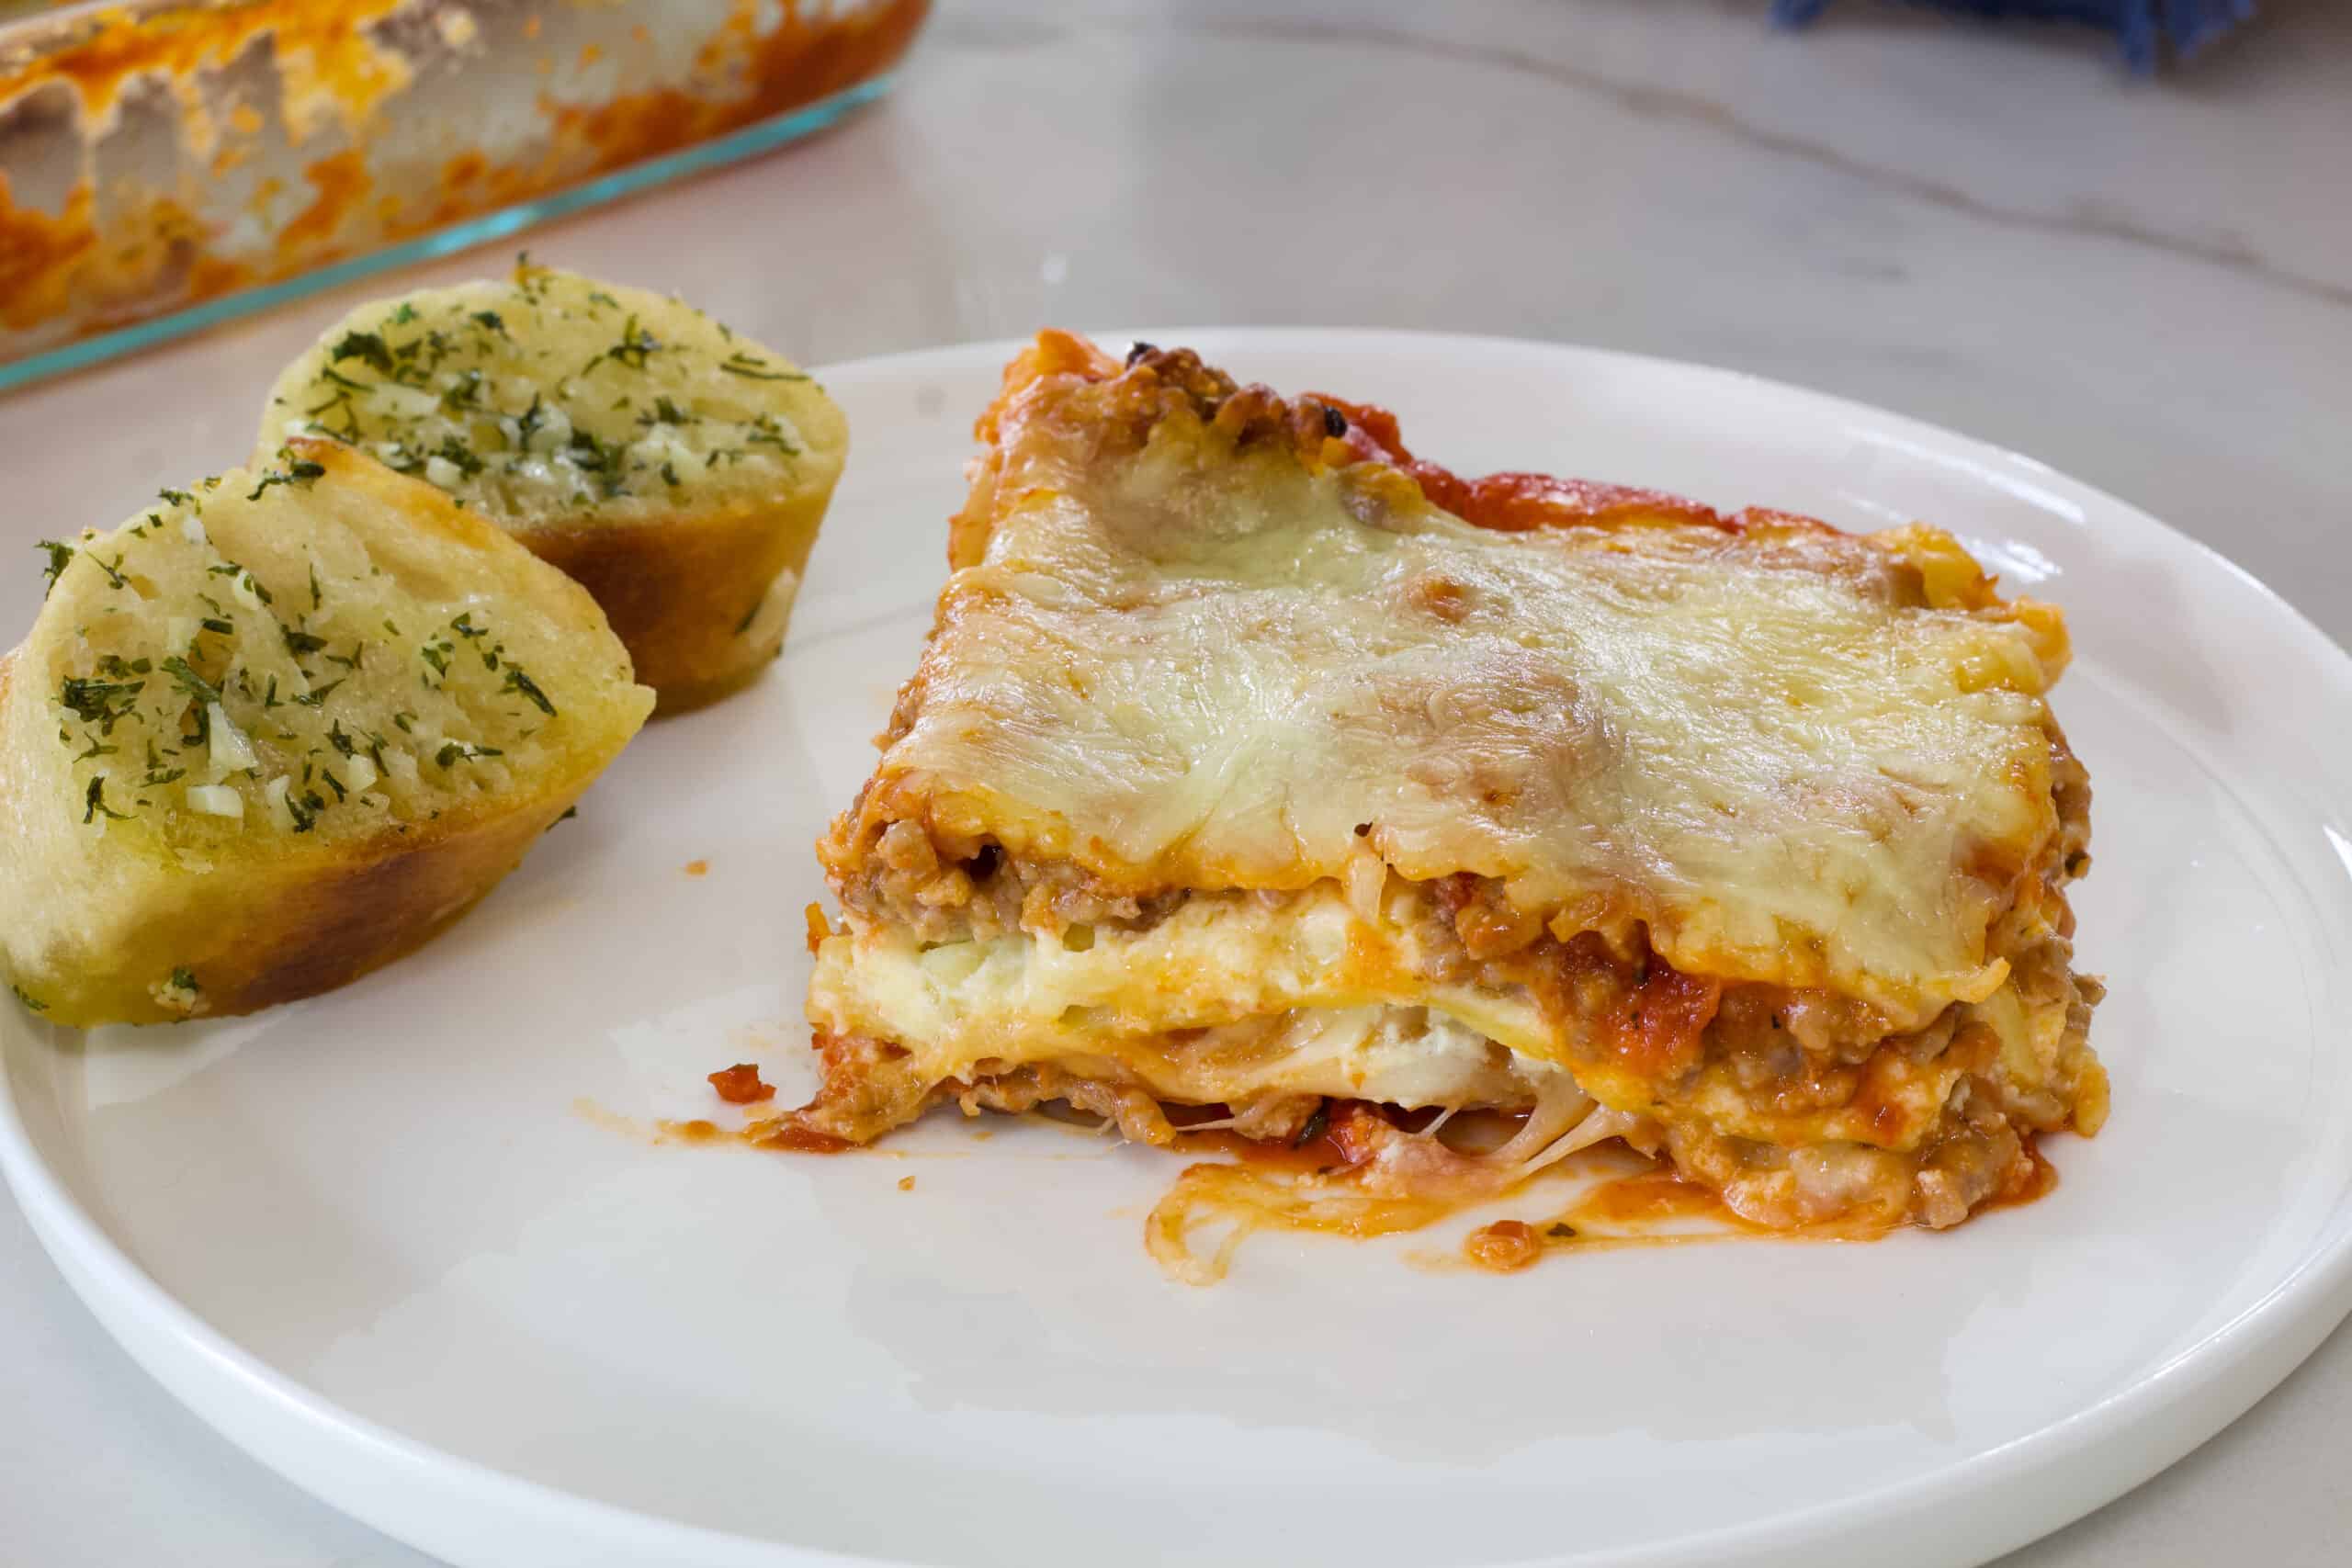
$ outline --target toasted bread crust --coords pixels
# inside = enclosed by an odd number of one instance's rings
[[[725,509],[659,514],[614,526],[517,525],[512,532],[522,544],[589,591],[630,653],[638,679],[658,693],[658,714],[672,715],[704,705],[746,685],[780,650],[792,604],[830,500],[830,493],[792,496],[780,504],[734,503]]]
[[[840,410],[784,356],[662,295],[525,264],[509,283],[467,283],[358,307],[282,373],[265,411],[254,460],[266,463],[290,433],[322,432],[368,449],[446,490],[590,590],[665,713],[696,707],[745,685],[779,650],[802,572],[843,463],[849,435]]]
[[[202,976],[201,1016],[234,1016],[335,989],[424,945],[486,896],[591,784],[593,773],[470,821],[450,818],[292,862],[222,868],[187,879],[174,905],[152,907],[130,930],[121,932],[106,968],[62,968],[18,978],[19,988],[39,1001],[43,1021],[69,1027],[174,1022],[191,1015],[163,1004],[141,978],[183,966]],[[0,821],[14,816],[20,780],[0,760]],[[0,700],[5,700],[5,670],[0,670]]]
[[[516,765],[498,787],[446,792],[409,807],[356,817],[360,796],[379,787],[359,778],[292,828],[248,795],[236,829],[196,829],[175,786],[202,753],[178,752],[179,768],[144,791],[123,783],[101,823],[72,809],[78,784],[65,758],[52,680],[85,669],[83,587],[110,592],[78,555],[25,645],[0,659],[0,907],[9,908],[0,953],[18,995],[46,1021],[73,1028],[240,1014],[335,988],[421,946],[486,895],[588,787],[643,721],[653,695],[630,681],[628,657],[588,591],[534,558],[501,528],[437,491],[338,444],[296,439],[287,456],[309,467],[301,484],[248,486],[252,473],[212,491],[210,547],[232,528],[250,544],[266,533],[311,559],[310,594],[298,590],[300,566],[277,560],[278,592],[248,610],[237,636],[294,637],[300,604],[315,601],[323,559],[330,609],[368,583],[413,583],[343,624],[399,616],[421,636],[420,604],[464,605],[476,622],[462,657],[520,674],[526,659],[561,705],[535,713],[519,695],[505,700],[527,714],[524,746],[503,731],[470,730],[507,749],[479,751]],[[270,710],[277,726],[305,726],[308,735],[255,735],[297,760],[329,725],[364,760],[371,723],[382,726],[376,758],[435,743],[411,740],[338,681],[344,695],[306,708],[298,700]],[[157,628],[190,566],[158,567],[153,583],[136,574],[179,525],[148,522],[145,542],[113,546],[135,580],[163,598],[126,611],[159,651],[172,648]],[[385,570],[362,573],[349,558],[316,555],[331,517]],[[142,718],[126,707],[112,736],[131,757]],[[384,667],[380,651],[354,647],[354,669]],[[423,688],[407,699],[430,724],[435,711]],[[248,699],[222,693],[254,722]]]

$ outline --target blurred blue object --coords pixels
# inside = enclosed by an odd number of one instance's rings
[[[1915,4],[1989,17],[2020,17],[2080,22],[2109,30],[2119,35],[2125,59],[2136,71],[2152,72],[2166,46],[2177,55],[2188,55],[2256,13],[2255,0],[1910,0]],[[1774,20],[1788,26],[1802,26],[1826,9],[1831,0],[1773,0]]]

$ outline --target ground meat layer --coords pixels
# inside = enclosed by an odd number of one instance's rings
[[[1639,1083],[1658,1144],[1684,1175],[1718,1191],[1735,1211],[1758,1224],[1792,1227],[1840,1217],[1944,1226],[2032,1181],[2034,1135],[2068,1127],[2093,1134],[2107,1114],[2107,1079],[2086,1041],[2098,983],[2074,974],[2065,884],[2086,870],[2088,785],[2081,767],[2057,739],[2054,788],[2062,831],[1991,931],[1992,951],[2010,961],[2013,997],[2035,1023],[2042,1058],[2023,1074],[2004,1065],[1996,1032],[1965,1003],[1926,1020],[1897,1020],[1851,997],[1679,975],[1651,953],[1638,931],[1630,942],[1587,931],[1562,942],[1536,914],[1513,908],[1498,882],[1467,874],[1408,885],[1367,854],[1369,883],[1343,890],[1363,914],[1402,919],[1425,979],[1532,995],[1559,1031],[1565,1064],[1583,1080]],[[868,843],[840,839],[853,811],[820,852],[850,916],[939,943],[1017,935],[1083,948],[1103,932],[1146,931],[1196,897],[1281,903],[1299,894],[1117,888],[1069,862],[1024,860],[990,842],[943,844],[913,820],[893,821]],[[970,1112],[1061,1100],[1107,1118],[1135,1140],[1163,1145],[1177,1133],[1150,1082],[1108,1057],[1079,1073],[1053,1065],[982,1062],[947,1081],[924,1081],[911,1055],[884,1041],[820,1033],[825,1088],[797,1117],[811,1132],[862,1144],[950,1099]],[[1317,1095],[1272,1094],[1220,1108],[1246,1135],[1287,1139],[1324,1106]],[[1137,1040],[1116,1054],[1132,1062],[1154,1043]],[[1526,1106],[1505,1098],[1482,1108],[1513,1112]]]

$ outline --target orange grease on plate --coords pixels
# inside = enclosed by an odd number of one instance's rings
[[[1905,1227],[1852,1219],[1787,1228],[1768,1227],[1744,1220],[1710,1190],[1685,1180],[1663,1166],[1602,1181],[1584,1190],[1571,1205],[1550,1219],[1533,1222],[1504,1221],[1475,1230],[1464,1242],[1463,1256],[1473,1265],[1497,1272],[1517,1272],[1553,1250],[1595,1250],[1734,1240],[1869,1242]],[[2030,1142],[2026,1149],[2033,1172],[2016,1190],[1998,1195],[1982,1205],[1984,1210],[2021,1206],[2047,1195],[2057,1185],[2057,1171]]]

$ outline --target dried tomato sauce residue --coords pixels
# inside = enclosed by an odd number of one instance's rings
[[[752,1147],[797,1153],[828,1155],[842,1153],[855,1146],[842,1138],[799,1127],[788,1116],[755,1121],[739,1130],[729,1130],[706,1119],[658,1121],[654,1125],[666,1137],[692,1145],[735,1143]]]
[[[296,95],[322,95],[340,107],[349,124],[356,124],[405,80],[405,66],[382,56],[368,33],[370,26],[399,7],[401,0],[310,0],[299,7],[248,0],[241,4],[181,6],[133,17],[124,12],[101,12],[80,40],[0,73],[0,103],[57,80],[71,85],[85,123],[95,122],[113,107],[130,78],[155,74],[175,79],[225,67],[268,33]]]
[[[687,1143],[735,1142],[754,1147],[800,1153],[836,1154],[854,1146],[846,1140],[804,1127],[789,1115],[772,1115],[752,1121],[739,1130],[728,1131],[707,1120],[666,1121],[656,1123],[663,1134]],[[707,1076],[718,1098],[732,1105],[752,1105],[774,1100],[775,1089],[763,1080],[757,1064],[739,1063]]]
[[[763,1080],[756,1064],[740,1063],[708,1075],[707,1078],[721,1099],[731,1104],[742,1105],[773,1100],[775,1089]]]
[[[877,73],[902,54],[929,12],[930,0],[898,0],[852,16],[803,15],[798,7],[787,6],[781,25],[763,34],[757,30],[759,6],[741,0],[703,50],[699,62],[706,73],[732,68],[750,87],[741,99],[717,100],[662,86],[593,106],[570,106],[543,94],[539,110],[552,124],[558,147],[584,147],[605,170],[685,146],[822,98]]]
[[[549,135],[533,153],[493,165],[476,152],[448,161],[437,184],[397,164],[385,148],[417,74],[386,24],[403,0],[313,0],[296,7],[253,0],[225,0],[140,14],[96,11],[84,37],[27,62],[0,62],[0,106],[61,82],[72,91],[81,125],[98,125],[134,78],[161,81],[188,107],[182,130],[203,169],[232,167],[252,154],[249,145],[212,145],[220,130],[201,117],[198,81],[266,45],[278,74],[287,137],[298,146],[333,122],[350,145],[305,167],[311,200],[281,225],[264,211],[258,228],[194,212],[168,196],[99,211],[90,180],[78,183],[54,215],[17,202],[0,171],[0,325],[11,333],[56,332],[62,343],[288,276],[580,183],[668,152],[800,108],[888,70],[904,52],[929,13],[931,0],[891,0],[849,14],[786,4],[780,20],[761,31],[763,7],[741,0],[702,52],[701,77],[730,84],[729,96],[657,89],[592,106],[541,100]],[[249,142],[266,128],[247,105],[227,113],[226,130]],[[370,193],[416,188],[414,200]]]
[[[315,192],[311,203],[281,227],[277,243],[281,256],[292,264],[312,254],[323,255],[333,251],[351,215],[360,209],[373,185],[362,151],[353,147],[312,162],[303,169],[303,177]]]

